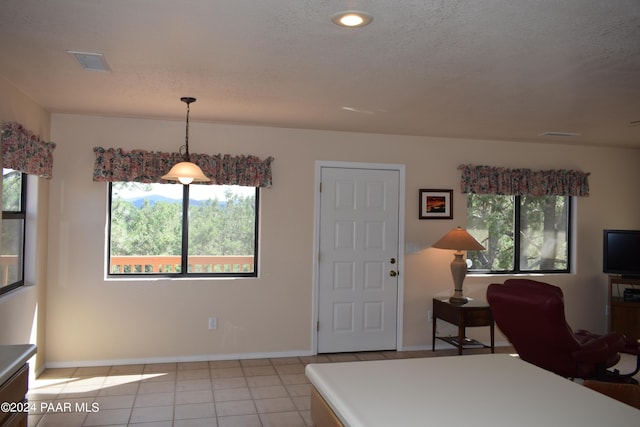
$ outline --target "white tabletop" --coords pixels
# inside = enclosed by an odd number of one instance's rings
[[[506,354],[492,354],[395,360],[313,364],[307,365],[306,375],[346,427],[427,426],[431,425],[512,427],[593,426],[640,427],[640,411],[632,407]]]

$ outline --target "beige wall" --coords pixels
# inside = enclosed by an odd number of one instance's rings
[[[577,274],[548,277],[563,288],[567,296],[567,316],[574,327],[605,331],[606,276],[601,273],[601,232],[606,227],[640,227],[640,201],[634,184],[640,180],[639,150],[588,148],[554,144],[542,145],[286,129],[192,123],[190,138],[192,152],[268,155],[274,156],[273,170],[274,186],[261,192],[260,275],[257,279],[110,281],[104,279],[107,184],[92,182],[93,146],[133,148],[173,151],[184,142],[184,122],[147,120],[54,114],[52,118],[52,138],[58,145],[55,154],[54,177],[50,186],[47,316],[47,364],[53,366],[157,360],[191,360],[232,356],[303,354],[313,351],[312,337],[315,164],[317,160],[406,164],[406,201],[405,240],[407,245],[428,248],[405,256],[403,345],[408,348],[430,347],[431,337],[427,314],[434,296],[450,294],[452,286],[448,265],[452,254],[428,247],[451,228],[465,223],[465,196],[459,193],[459,163],[535,168],[575,168],[590,172],[591,196],[577,201]],[[454,188],[454,220],[426,221],[417,220],[419,188]],[[488,283],[505,278],[467,277],[464,294],[482,299]],[[207,317],[218,316],[219,330],[207,330]],[[485,331],[479,330],[476,337],[485,338]]]
[[[38,351],[32,369],[39,371],[44,368],[46,345],[45,335],[46,287],[47,212],[48,208],[48,180],[33,177],[28,178],[29,197],[27,204],[27,229],[25,279],[26,287],[0,297],[0,344],[18,344],[31,343],[37,345]],[[50,126],[50,114],[4,79],[0,77],[0,122],[17,121],[45,140],[49,140]]]

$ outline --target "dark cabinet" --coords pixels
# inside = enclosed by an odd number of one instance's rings
[[[625,278],[617,276],[609,276],[609,301],[610,313],[609,330],[619,332],[625,334],[628,338],[640,339],[640,301],[624,301],[624,289],[629,288],[640,289],[640,278]]]

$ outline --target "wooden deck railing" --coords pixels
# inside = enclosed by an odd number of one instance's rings
[[[179,272],[181,260],[181,256],[112,256],[110,260],[110,274],[117,274],[121,273],[131,274],[174,273]],[[214,273],[221,272],[252,272],[254,265],[254,256],[190,256],[188,259],[188,271],[196,273],[199,272],[210,272]]]

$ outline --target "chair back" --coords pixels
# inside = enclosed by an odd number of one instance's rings
[[[578,367],[571,354],[580,349],[581,345],[565,319],[562,289],[552,285],[527,279],[513,279],[501,284],[491,284],[487,291],[487,298],[497,325],[514,347],[523,360],[566,377],[574,377],[588,376],[594,368],[593,366]]]
[[[520,278],[514,278],[505,280],[504,284],[509,286],[516,287],[520,287],[530,289],[537,292],[548,292],[556,294],[560,299],[564,300],[564,296],[562,290],[557,286],[553,285],[543,282],[530,279]]]

